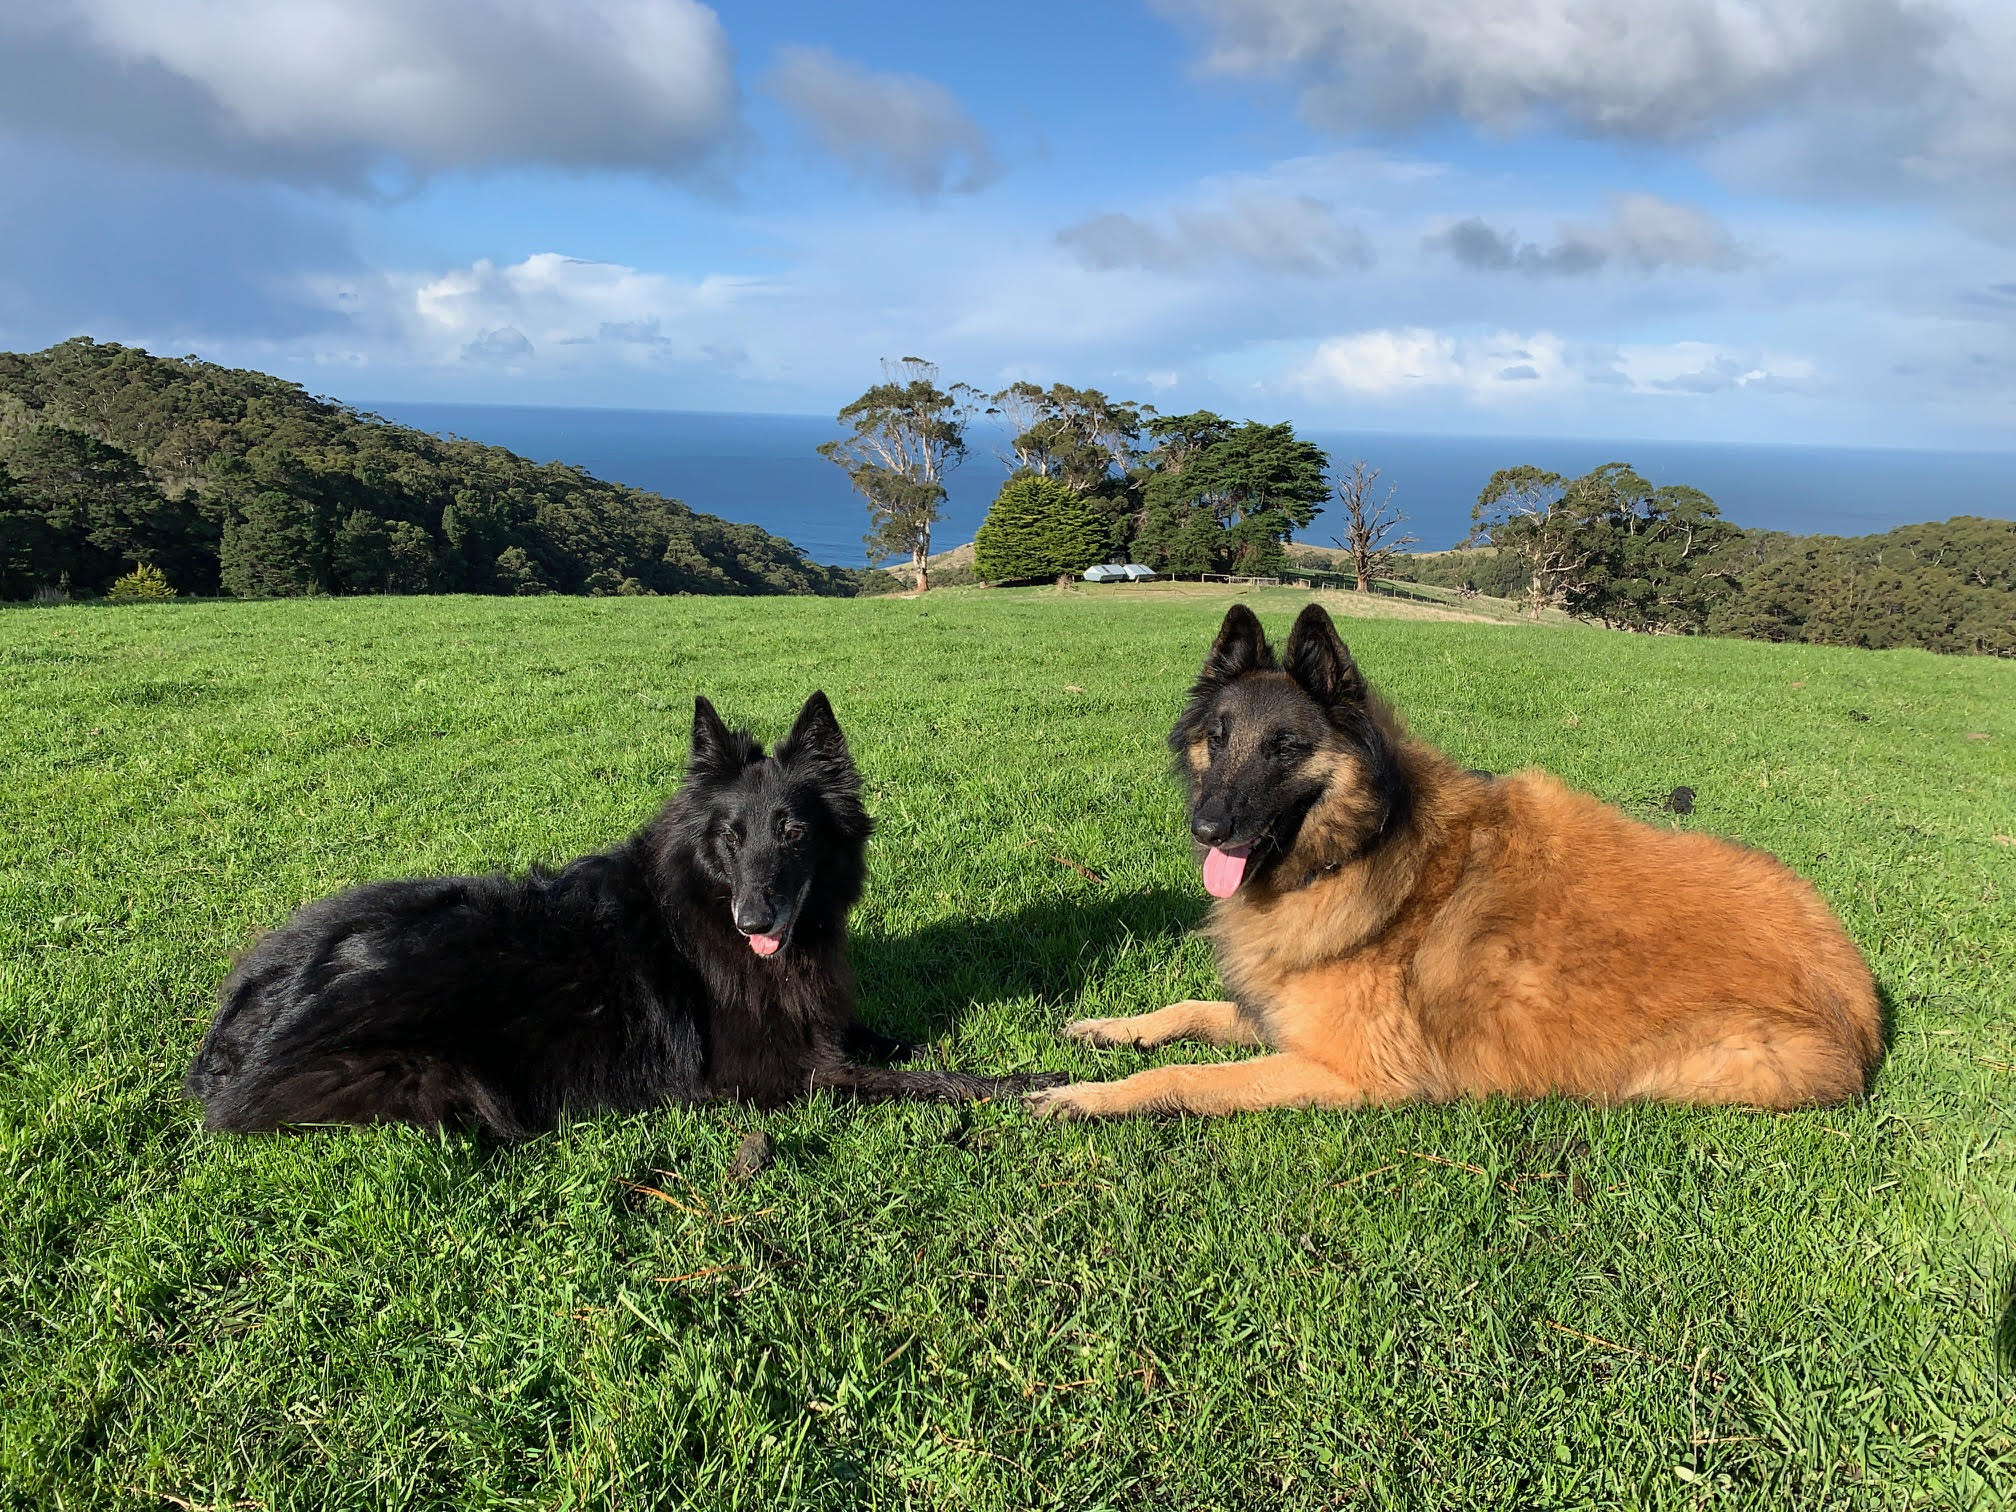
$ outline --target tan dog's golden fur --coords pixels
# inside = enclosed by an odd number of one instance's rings
[[[1811,886],[1771,857],[1719,839],[1643,825],[1539,772],[1498,779],[1467,771],[1416,739],[1369,693],[1325,612],[1313,604],[1298,621],[1281,671],[1245,607],[1233,610],[1172,740],[1191,779],[1193,827],[1208,841],[1254,830],[1252,872],[1215,905],[1207,926],[1234,1002],[1184,1002],[1138,1017],[1074,1022],[1066,1033],[1089,1044],[1153,1046],[1177,1039],[1268,1047],[1273,1053],[1239,1062],[1157,1068],[1113,1083],[1079,1083],[1036,1095],[1043,1113],[1092,1117],[1145,1112],[1219,1113],[1289,1105],[1346,1106],[1496,1093],[1792,1107],[1836,1102],[1863,1094],[1882,1051],[1875,985],[1857,950]],[[1296,726],[1295,699],[1320,711],[1303,749],[1278,731]],[[1263,764],[1266,740],[1289,743],[1289,767],[1272,773]]]

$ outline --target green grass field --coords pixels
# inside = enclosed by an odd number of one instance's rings
[[[1215,596],[1039,591],[875,600],[365,600],[6,611],[0,619],[0,1499],[18,1508],[775,1507],[1994,1506],[2016,1488],[2016,666],[1990,661],[1399,619],[1344,623],[1359,659],[1422,733],[1476,767],[1543,766],[1649,820],[1686,823],[1768,848],[1816,880],[1868,953],[1895,1015],[1894,1051],[1868,1105],[1797,1115],[1511,1103],[1096,1125],[1039,1124],[1016,1106],[676,1110],[585,1124],[513,1149],[403,1129],[210,1139],[176,1089],[232,953],[299,903],[366,878],[555,861],[610,842],[647,817],[677,777],[695,691],[773,736],[815,685],[833,695],[881,821],[854,944],[866,1016],[963,1066],[1124,1074],[1146,1057],[1066,1049],[1058,1025],[1213,992],[1210,952],[1188,932],[1204,905],[1161,740],[1226,602]],[[750,1126],[775,1137],[776,1165],[739,1185],[724,1172]],[[1277,634],[1306,594],[1254,595]],[[1656,805],[1683,782],[1700,806],[1679,822]]]

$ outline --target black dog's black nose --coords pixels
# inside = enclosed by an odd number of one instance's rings
[[[771,932],[776,922],[777,909],[766,900],[736,900],[732,910],[733,920],[738,930],[745,934],[766,934]]]

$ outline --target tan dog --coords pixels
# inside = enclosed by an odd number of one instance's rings
[[[1232,1002],[1186,1001],[1140,1017],[1076,1021],[1065,1034],[1088,1044],[1151,1047],[1179,1039],[1265,1047],[1274,1053],[1231,1063],[1162,1067],[1108,1083],[1078,1083],[1034,1095],[1039,1112],[1078,1117],[1364,1104],[1491,1094],[1563,1094],[1605,1103],[1642,1099],[1784,1108],[1841,1101],[1862,1094],[1883,1050],[1876,988],[1860,955],[1813,888],[1771,857],[1716,838],[1645,826],[1539,772],[1498,779],[1467,771],[1414,738],[1371,692],[1321,606],[1303,610],[1279,665],[1254,615],[1241,604],[1230,611],[1170,740],[1190,778],[1190,817],[1215,905],[1207,925]]]

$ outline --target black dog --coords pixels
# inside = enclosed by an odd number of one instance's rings
[[[908,1049],[867,1029],[855,1018],[844,923],[863,888],[870,821],[859,800],[860,778],[826,696],[815,692],[772,757],[744,731],[729,732],[705,697],[697,700],[685,782],[653,822],[618,848],[577,860],[555,875],[461,877],[372,884],[307,906],[248,951],[221,989],[221,1006],[185,1083],[206,1106],[207,1129],[251,1131],[298,1123],[472,1123],[500,1138],[522,1137],[553,1127],[562,1115],[730,1099],[774,1107],[819,1087],[858,1097],[951,1101],[1017,1094],[1061,1076],[990,1077],[860,1066],[855,1057],[890,1058]]]

